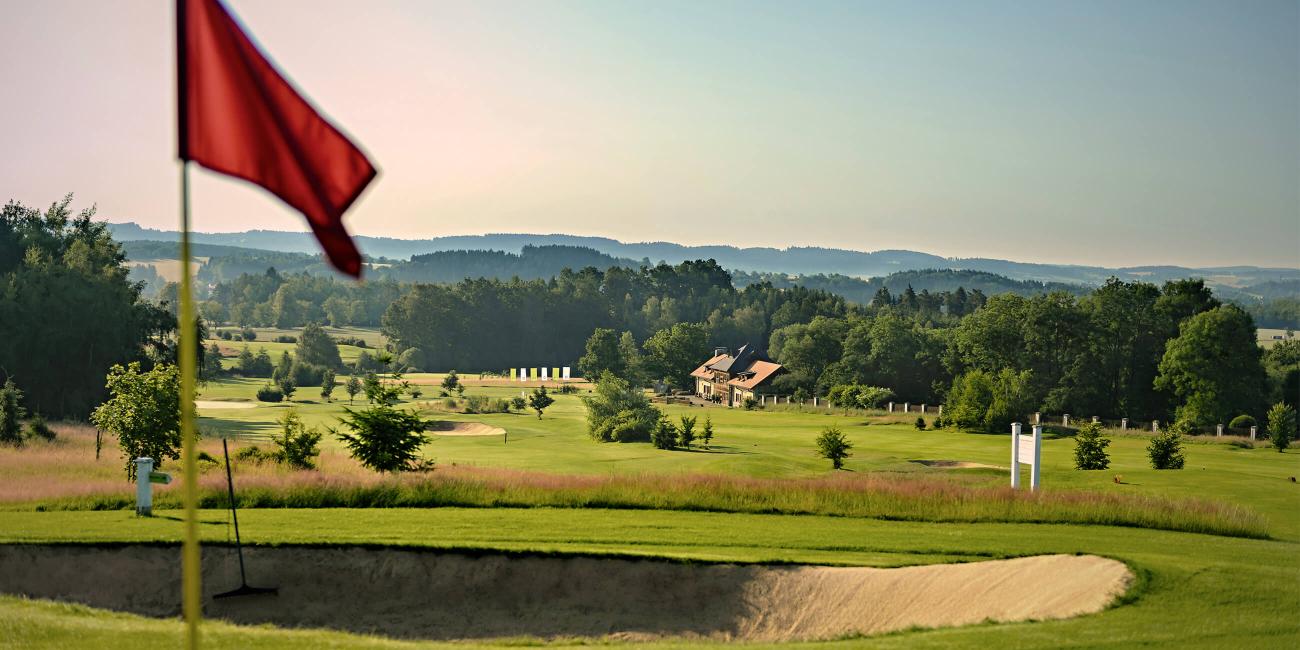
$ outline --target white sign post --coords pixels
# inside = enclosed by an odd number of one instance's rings
[[[562,374],[562,379],[566,381],[571,380],[571,367],[566,366],[561,368]]]
[[[1042,431],[1042,425],[1034,425],[1032,435],[1028,436],[1022,434],[1022,425],[1018,423],[1012,423],[1012,432],[1011,484],[1014,490],[1020,486],[1019,473],[1021,464],[1027,464],[1031,466],[1031,482],[1030,487],[1031,491],[1037,491],[1040,486],[1041,447]]]
[[[541,375],[540,378],[543,382],[548,380],[549,367],[542,367],[540,370]]]
[[[136,472],[137,498],[136,511],[137,516],[152,516],[152,485],[150,479],[154,462],[152,458],[146,457],[135,458]]]

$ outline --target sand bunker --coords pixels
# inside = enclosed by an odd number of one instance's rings
[[[1054,555],[985,562],[886,569],[708,564],[605,558],[472,555],[424,550],[329,547],[259,547],[245,550],[251,585],[279,587],[279,595],[213,600],[210,595],[239,585],[237,560],[232,548],[205,546],[203,564],[206,615],[239,623],[331,628],[396,637],[448,640],[511,637],[609,637],[640,640],[675,636],[721,640],[779,641],[829,638],[856,633],[870,634],[910,628],[1071,617],[1102,610],[1127,588],[1131,575],[1124,563],[1095,556]],[[38,598],[49,598],[153,616],[178,616],[180,586],[179,547],[167,545],[0,545],[0,591]]]
[[[437,435],[448,436],[500,436],[505,434],[505,429],[498,427],[494,427],[483,423],[469,422],[435,421],[430,426],[429,431]]]
[[[950,460],[914,460],[909,462],[921,464],[929,467],[949,469],[966,469],[975,468],[998,469],[1008,469],[1005,467],[1001,467],[994,465],[966,461]]]
[[[203,409],[243,409],[256,408],[257,404],[250,402],[220,401],[214,400],[196,400],[195,403],[196,408]]]

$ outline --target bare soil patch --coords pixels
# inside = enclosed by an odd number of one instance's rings
[[[1102,610],[1126,589],[1132,576],[1124,563],[1095,556],[1052,555],[963,564],[918,566],[892,569],[714,564],[612,558],[457,554],[430,550],[330,547],[258,547],[245,549],[250,584],[279,587],[278,595],[212,600],[211,595],[238,586],[238,564],[232,548],[206,546],[202,555],[206,615],[244,624],[270,623],[287,627],[324,627],[396,637],[446,640],[512,637],[600,637],[638,640],[677,637],[756,641],[787,641],[880,633],[909,628],[1065,618]],[[80,603],[163,618],[180,614],[180,548],[170,545],[0,545],[0,589],[7,593]]]

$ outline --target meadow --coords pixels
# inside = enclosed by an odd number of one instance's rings
[[[248,544],[358,544],[501,552],[659,557],[702,562],[807,563],[887,567],[1060,553],[1101,555],[1127,562],[1138,578],[1122,601],[1102,613],[1061,621],[973,626],[794,644],[801,647],[1287,647],[1300,642],[1295,613],[1300,605],[1299,455],[1236,439],[1199,437],[1187,440],[1185,470],[1152,471],[1146,457],[1147,434],[1112,432],[1110,470],[1073,470],[1073,438],[1050,436],[1043,443],[1042,493],[1008,489],[1008,436],[914,428],[915,417],[794,407],[756,410],[660,405],[670,417],[710,418],[716,435],[709,447],[664,452],[644,443],[595,443],[587,436],[581,394],[559,394],[540,420],[535,413],[468,414],[449,408],[438,394],[439,373],[406,376],[426,389],[423,398],[402,403],[432,420],[480,423],[505,430],[508,436],[434,436],[423,452],[437,464],[431,474],[380,477],[357,465],[327,431],[317,472],[293,472],[270,464],[234,463],[242,537]],[[136,518],[131,511],[133,486],[124,480],[121,458],[110,440],[96,461],[92,429],[64,424],[57,443],[0,450],[0,543],[178,542],[181,532],[175,485],[160,487],[155,518]],[[0,647],[56,647],[93,638],[98,647],[127,647],[138,635],[168,645],[179,639],[180,624],[62,604],[0,597]],[[287,410],[295,409],[309,426],[332,428],[349,401],[339,387],[332,402],[321,401],[316,388],[301,387],[291,403],[261,404],[253,398],[260,381],[234,378],[209,382],[201,391],[201,449],[220,460],[220,436],[230,436],[234,449],[260,442]],[[208,621],[204,637],[215,647],[426,647],[437,646],[333,632],[244,627]],[[208,553],[230,553],[231,532],[220,463],[203,463],[201,529]],[[842,473],[814,454],[813,438],[827,425],[843,429],[855,447]],[[462,373],[469,395],[508,399],[527,389]],[[593,640],[507,639],[480,645],[587,644]],[[664,648],[708,645],[670,640],[649,644]]]

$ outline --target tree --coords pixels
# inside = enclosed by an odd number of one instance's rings
[[[342,364],[337,343],[324,330],[318,323],[313,322],[307,324],[299,335],[296,347],[295,356],[299,363],[309,364],[331,369],[341,368]]]
[[[361,381],[354,375],[350,375],[345,385],[345,389],[349,397],[349,403],[351,404],[357,394],[361,393],[362,389]]]
[[[281,393],[286,401],[291,399],[293,394],[295,391],[297,386],[292,374],[281,377],[276,384]]]
[[[293,377],[293,359],[287,350],[284,350],[272,373],[271,378],[273,382],[278,383],[284,378],[289,377]]]
[[[654,378],[666,380],[670,386],[680,389],[688,389],[693,385],[690,374],[697,366],[709,357],[709,338],[707,326],[701,323],[678,323],[659,331],[645,341],[644,347],[646,352],[645,363]]]
[[[289,409],[279,418],[280,432],[271,439],[278,448],[274,455],[277,461],[296,469],[308,470],[315,469],[315,459],[319,454],[318,444],[323,434],[314,429],[307,429],[294,409]]]
[[[1190,317],[1182,323],[1178,337],[1168,341],[1155,383],[1156,388],[1173,392],[1183,401],[1177,410],[1177,419],[1196,425],[1208,425],[1228,421],[1234,412],[1259,412],[1265,393],[1265,376],[1254,325],[1247,313],[1233,305],[1225,305]]]
[[[529,395],[528,402],[529,407],[536,411],[539,421],[542,417],[543,411],[552,404],[554,403],[554,399],[549,395],[545,386],[540,386]]]
[[[143,298],[140,285],[133,280],[120,244],[114,241],[105,222],[94,220],[94,208],[73,214],[71,194],[42,211],[11,200],[0,208],[0,384],[10,379],[23,382],[25,408],[48,417],[83,419],[106,398],[104,379],[112,365],[148,360],[152,354],[165,361],[173,351],[176,318],[165,309]]]
[[[128,481],[135,478],[135,458],[152,457],[156,467],[161,467],[166,459],[177,459],[182,441],[180,430],[180,380],[178,368],[173,365],[159,365],[145,372],[137,361],[124,366],[117,365],[110,370],[106,382],[110,398],[92,412],[91,421],[99,428],[117,435],[123,454]]]
[[[211,379],[221,376],[225,371],[221,361],[222,357],[220,349],[216,343],[212,343],[206,350],[202,357],[203,365],[203,370],[202,375],[204,379]]]
[[[335,387],[336,383],[335,371],[331,368],[326,368],[322,377],[321,390],[321,395],[322,399],[328,402]]]
[[[420,460],[419,449],[430,440],[425,431],[427,423],[414,412],[401,411],[381,401],[375,405],[359,411],[344,407],[345,415],[340,418],[340,423],[352,432],[333,432],[349,450],[353,458],[368,468],[381,473],[390,472],[415,471],[429,468],[429,462]]]
[[[25,415],[25,409],[21,406],[22,396],[22,391],[18,389],[10,377],[0,389],[0,444],[21,445],[23,441],[21,422]]]
[[[585,352],[578,360],[577,364],[584,377],[596,378],[606,371],[610,372],[617,376],[626,378],[626,366],[620,352],[618,335],[615,330],[607,328],[596,328],[585,343]]]
[[[659,418],[655,424],[651,432],[651,442],[655,448],[665,450],[671,450],[676,447],[678,436],[678,432],[676,428],[668,419],[666,415],[660,414]]]
[[[441,383],[441,388],[445,391],[463,393],[464,389],[460,381],[456,370],[452,369],[444,378]]]
[[[1272,444],[1280,454],[1288,447],[1296,432],[1297,419],[1295,409],[1283,402],[1278,402],[1269,409],[1267,416],[1269,435]]]
[[[682,415],[680,418],[680,425],[677,427],[678,441],[681,446],[689,450],[696,437],[694,429],[697,421],[697,417]]]
[[[632,332],[624,331],[620,336],[618,347],[620,360],[623,370],[622,376],[634,387],[644,386],[647,382],[644,361]]]
[[[832,462],[833,469],[837,470],[842,469],[844,460],[850,456],[850,451],[853,446],[839,428],[832,426],[824,429],[816,440],[817,452],[820,457],[828,459]]]
[[[593,395],[582,398],[587,410],[587,425],[589,435],[598,442],[628,442],[649,440],[652,432],[661,418],[662,413],[652,405],[642,390],[631,387],[627,381],[606,371],[597,380]]]
[[[1185,460],[1182,450],[1182,432],[1191,427],[1184,421],[1177,421],[1167,429],[1156,434],[1148,445],[1147,450],[1152,468],[1157,470],[1174,469],[1180,469],[1184,467]]]
[[[707,416],[701,432],[701,438],[706,449],[710,448],[714,433],[711,417]]]
[[[1101,425],[1097,423],[1088,423],[1075,435],[1075,468],[1081,470],[1104,470],[1109,468],[1109,458],[1106,448],[1112,441],[1102,435]]]

